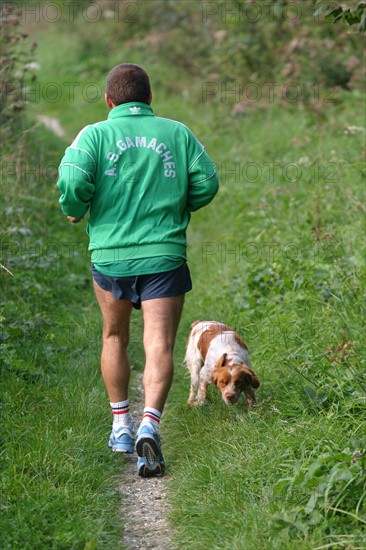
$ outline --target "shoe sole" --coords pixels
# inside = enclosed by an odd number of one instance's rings
[[[138,475],[145,478],[150,477],[156,477],[163,476],[165,471],[165,466],[160,463],[155,462],[155,468],[152,468],[148,465],[145,464],[141,466],[138,472]]]
[[[134,452],[134,446],[132,445],[127,447],[127,445],[123,448],[124,447],[119,447],[116,445],[111,444],[113,443],[108,442],[108,447],[112,449],[113,452],[115,452],[127,454],[133,454]]]
[[[154,458],[160,454],[160,450],[159,446],[153,437],[145,436],[141,436],[136,443],[136,449],[138,456],[143,457],[147,459],[149,463],[151,463],[156,460]]]
[[[138,456],[146,459],[147,463],[142,465],[137,473],[142,477],[146,477],[159,476],[164,475],[165,467],[164,463],[159,460],[159,458],[161,451],[159,446],[153,437],[145,436],[141,436],[138,440],[136,444],[136,449]]]
[[[127,449],[115,447],[112,446],[112,451],[114,452],[126,454],[132,454],[134,453],[134,449]]]

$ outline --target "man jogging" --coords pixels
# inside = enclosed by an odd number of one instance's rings
[[[60,165],[58,187],[61,192],[60,202],[63,212],[72,223],[78,223],[89,209],[88,232],[95,292],[103,318],[103,343],[101,357],[101,370],[113,413],[113,426],[108,445],[116,452],[133,453],[135,446],[138,456],[138,474],[144,477],[164,474],[164,464],[159,435],[159,422],[172,381],[173,371],[173,350],[185,295],[192,287],[189,271],[186,262],[186,231],[192,212],[208,204],[219,190],[215,167],[202,145],[187,127],[178,122],[155,116],[150,105],[152,97],[148,74],[135,64],[120,64],[108,74],[105,98],[107,106],[111,109],[107,120],[86,126],[67,149]],[[144,324],[143,341],[146,358],[143,380],[145,406],[142,420],[136,435],[129,409],[128,392],[130,368],[127,352],[132,308],[142,309]]]

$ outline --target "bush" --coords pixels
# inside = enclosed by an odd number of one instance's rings
[[[32,71],[36,66],[32,63],[34,51],[37,45],[35,41],[31,44],[27,41],[28,35],[20,30],[21,11],[10,4],[3,4],[0,8],[0,18],[1,22],[0,31],[1,50],[0,65],[0,74],[2,82],[1,86],[0,105],[1,137],[2,141],[8,140],[14,134],[21,124],[21,116],[25,106],[24,97],[24,93],[27,81],[30,80],[34,81],[36,78]]]

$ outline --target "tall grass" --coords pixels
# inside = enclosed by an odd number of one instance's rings
[[[292,162],[301,168],[301,178],[291,183],[279,167],[274,182],[263,177],[254,182],[235,179],[221,163],[221,194],[209,208],[192,219],[190,257],[195,288],[187,300],[179,356],[184,354],[184,338],[188,333],[190,323],[196,318],[221,320],[238,330],[249,345],[254,366],[262,381],[257,409],[247,414],[243,402],[227,408],[212,387],[208,406],[192,410],[187,404],[189,380],[184,368],[177,368],[176,379],[165,420],[167,455],[171,476],[172,519],[177,527],[176,539],[182,547],[193,548],[282,549],[327,547],[342,548],[362,548],[365,544],[365,412],[364,287],[364,222],[362,174],[359,163],[363,134],[351,136],[343,131],[357,116],[357,99],[345,95],[341,107],[330,113],[320,128],[309,112],[273,109],[264,118],[262,112],[230,125],[238,137],[235,144],[228,138],[224,120],[220,118],[220,148],[207,146],[215,159],[234,163],[242,149],[241,168],[251,161],[264,170],[269,159],[283,167]],[[337,175],[329,182],[327,169],[335,163]]]

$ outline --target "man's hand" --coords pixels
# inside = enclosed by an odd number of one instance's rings
[[[76,224],[80,222],[81,220],[80,218],[76,218],[71,216],[67,216],[67,220],[74,224]]]

